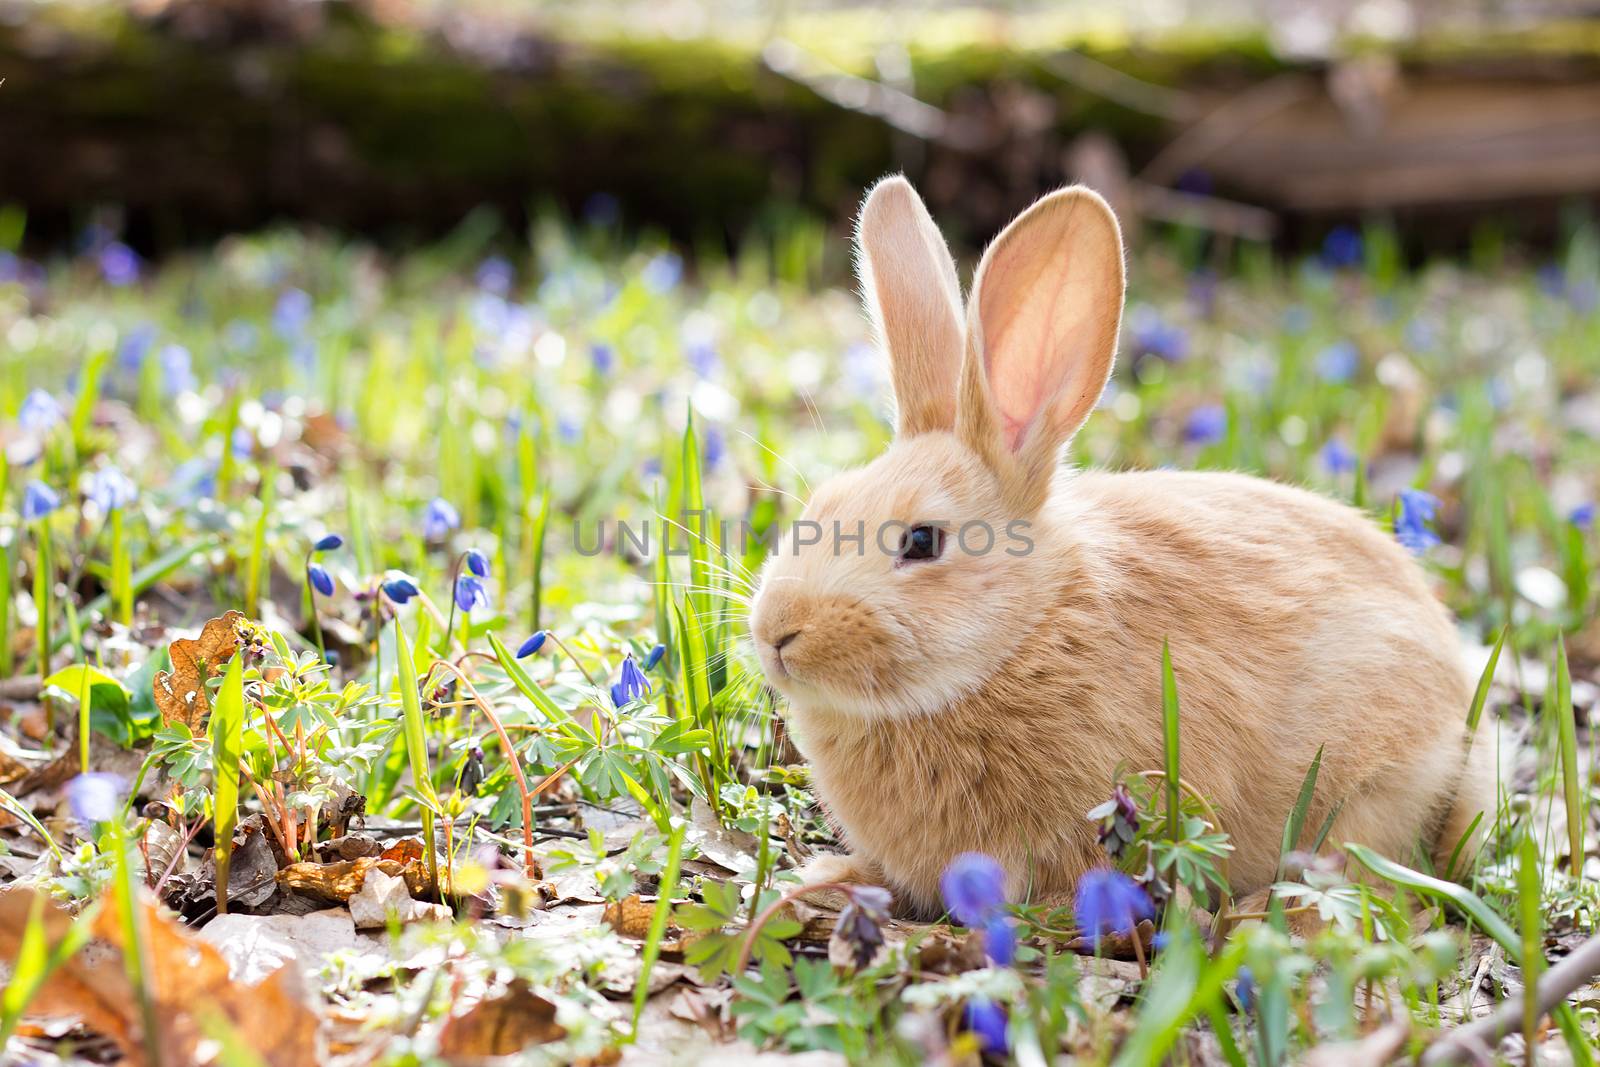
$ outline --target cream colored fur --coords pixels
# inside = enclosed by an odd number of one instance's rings
[[[979,264],[962,334],[952,329],[954,268],[916,193],[901,179],[887,179],[866,198],[858,240],[867,301],[890,352],[901,415],[898,440],[874,462],[821,486],[803,516],[826,532],[821,545],[780,548],[767,565],[750,621],[765,672],[789,701],[788,724],[851,855],[824,858],[807,877],[883,882],[915,911],[939,911],[938,876],[955,853],[981,849],[1003,861],[1017,894],[1058,898],[1104,857],[1085,813],[1108,796],[1115,772],[1161,767],[1160,649],[1169,640],[1181,699],[1183,776],[1211,800],[1234,843],[1233,890],[1243,896],[1272,879],[1285,820],[1317,747],[1325,749],[1310,825],[1343,802],[1332,836],[1409,860],[1419,844],[1446,857],[1481,809],[1492,822],[1491,745],[1465,752],[1464,719],[1470,696],[1451,620],[1408,555],[1364,514],[1316,494],[1232,473],[1078,473],[1058,467],[1060,448],[1092,410],[1111,368],[1123,295],[1121,243],[1113,215],[1092,191],[1068,188],[1043,199],[1005,230]],[[940,559],[906,563],[878,550],[872,533],[888,523],[936,522],[950,532]],[[955,533],[978,520],[1001,535],[991,552],[962,552]],[[833,542],[834,523],[848,534],[865,523],[866,546]]]

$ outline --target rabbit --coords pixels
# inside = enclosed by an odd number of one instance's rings
[[[1081,874],[1108,861],[1086,812],[1109,797],[1116,771],[1162,767],[1162,644],[1169,642],[1180,699],[1181,777],[1209,800],[1232,843],[1231,890],[1241,898],[1274,880],[1286,821],[1319,745],[1325,749],[1308,824],[1315,829],[1339,803],[1329,842],[1357,841],[1405,862],[1422,846],[1440,865],[1495,817],[1494,745],[1466,736],[1471,693],[1452,620],[1412,558],[1365,514],[1322,495],[1236,473],[1076,471],[1059,463],[1063,447],[1095,408],[1112,370],[1124,298],[1124,261],[1119,225],[1103,198],[1081,186],[1046,194],[1012,222],[984,252],[963,308],[954,262],[916,191],[898,175],[877,183],[861,206],[855,243],[862,297],[888,357],[896,403],[896,438],[880,457],[821,486],[763,566],[748,621],[764,675],[786,701],[785,722],[848,853],[815,856],[801,873],[804,881],[885,885],[906,914],[940,915],[940,875],[958,853],[980,850],[1000,860],[1014,900],[1065,901]]]

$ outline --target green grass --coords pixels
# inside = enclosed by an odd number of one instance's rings
[[[99,279],[92,256],[55,260],[29,285],[0,283],[0,409],[11,462],[0,476],[2,664],[63,680],[92,731],[91,764],[120,744],[154,752],[142,794],[225,834],[235,818],[261,809],[293,855],[332,832],[320,821],[328,798],[353,789],[373,814],[433,828],[437,817],[472,843],[433,863],[429,882],[471,927],[479,883],[507,910],[535,890],[523,876],[524,833],[537,840],[540,864],[588,872],[608,900],[660,892],[640,940],[593,929],[567,946],[470,938],[459,981],[485,991],[519,977],[562,1005],[571,1056],[648,1038],[650,972],[680,958],[726,970],[755,915],[793,886],[792,854],[833,844],[802,765],[794,765],[743,635],[744,602],[761,558],[720,525],[768,528],[794,518],[811,485],[884,446],[886,378],[843,277],[839,241],[803,224],[730,260],[706,250],[687,272],[656,243],[544,221],[514,248],[507,297],[474,284],[488,237],[479,228],[402,256],[289,231],[239,239],[171,262],[120,290]],[[1461,886],[1402,857],[1347,850],[1370,880],[1288,869],[1269,916],[1216,941],[1182,909],[1168,908],[1148,975],[1108,1005],[1069,955],[1072,915],[1016,908],[1023,942],[1014,965],[943,974],[911,964],[916,948],[892,945],[861,970],[828,971],[787,915],[764,929],[736,1002],[741,1033],[773,1048],[835,1048],[872,1062],[920,1062],[919,1034],[956,1034],[963,1004],[984,997],[1007,1008],[1018,1055],[1073,1053],[1088,1062],[1142,1063],[1204,1045],[1230,1064],[1292,1062],[1311,1046],[1358,1037],[1387,1011],[1413,1019],[1419,1036],[1445,1022],[1488,937],[1514,960],[1594,928],[1600,902],[1592,877],[1593,737],[1571,695],[1596,677],[1595,532],[1572,512],[1600,495],[1600,317],[1593,305],[1600,258],[1593,230],[1575,225],[1545,273],[1486,242],[1475,263],[1402,267],[1386,231],[1369,231],[1364,262],[1339,271],[1246,248],[1227,260],[1203,259],[1195,234],[1161,233],[1132,260],[1130,307],[1115,386],[1072,447],[1076,461],[1113,468],[1171,466],[1246,470],[1317,488],[1390,522],[1399,490],[1418,485],[1441,499],[1428,573],[1488,665],[1462,721],[1527,729],[1532,752],[1511,780],[1491,843]],[[1134,804],[1164,827],[1129,849],[1198,900],[1224,889],[1228,841],[1203,799],[1187,795],[1179,776],[1181,647],[1163,665],[1165,768],[1128,768]],[[160,723],[149,694],[170,638],[234,606],[264,621],[259,644],[229,667],[207,735]],[[80,841],[32,816],[55,850],[29,877],[77,900],[96,896],[147,823]],[[409,1026],[437,1027],[452,1008],[425,995],[432,977],[388,974],[382,987],[412,997],[385,1055],[403,1063]],[[573,850],[575,800],[633,816],[632,836]],[[111,463],[135,477],[140,498],[107,514],[82,499],[83,478]],[[620,550],[619,524],[704,512],[646,558]],[[451,581],[470,547],[489,558],[488,607],[452,610]],[[1283,829],[1285,855],[1328,839],[1332,818],[1308,826],[1320,761]],[[309,614],[303,592],[308,547],[331,529],[346,545],[318,555],[338,584]],[[10,418],[38,387],[57,397],[62,420],[41,434],[19,432]],[[617,1008],[602,997],[607,954],[642,955]],[[33,479],[62,494],[60,510],[26,526],[14,522]],[[646,665],[649,687],[613,700],[625,656]],[[1555,1034],[1597,1033],[1593,1010],[1560,1010]],[[379,583],[407,575],[422,592],[404,605],[378,595]],[[423,517],[435,497],[450,502],[460,524],[430,532]],[[1316,912],[1328,920],[1321,934],[1291,937],[1284,917]],[[540,626],[551,638],[524,660],[514,650]],[[237,765],[251,789],[215,779],[214,767]],[[44,966],[36,937],[26,944],[30,976]],[[1334,441],[1361,465],[1329,464]],[[318,661],[319,634],[339,664]]]

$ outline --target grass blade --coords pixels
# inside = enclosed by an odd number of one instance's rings
[[[632,1018],[632,1032],[637,1035],[642,1014],[649,992],[649,983],[651,972],[658,956],[672,908],[672,901],[678,881],[686,825],[680,822],[671,832],[668,856],[658,884],[658,898],[648,931],[641,958],[641,967],[634,994]]]
[[[437,808],[437,799],[431,778],[425,724],[419,696],[419,682],[414,655],[405,635],[404,627],[396,624],[395,631],[398,654],[397,680],[400,691],[403,722],[403,737],[414,785],[418,793],[426,801],[419,807],[431,883],[437,892],[439,885],[435,841],[433,808]]]
[[[1488,694],[1497,668],[1498,662],[1511,629],[1509,623],[1503,626],[1484,669],[1480,676],[1467,718],[1468,743],[1469,747],[1474,740],[1486,703]]]
[[[1167,800],[1167,827],[1169,839],[1176,841],[1179,836],[1180,798],[1179,717],[1179,701],[1168,641],[1164,640],[1162,652],[1162,667],[1163,735]]]
[[[244,708],[242,659],[237,651],[231,658],[212,710],[209,726],[212,742],[215,785],[214,801],[216,889],[217,914],[225,914],[227,910],[227,887],[233,835],[237,821],[239,797],[239,771],[242,747]]]
[[[1557,718],[1560,760],[1562,771],[1570,860],[1570,873],[1575,880],[1582,880],[1585,850],[1586,808],[1580,786],[1578,746],[1575,717],[1571,693],[1570,670],[1563,639],[1558,636],[1553,711]]]
[[[1537,1047],[1537,1033],[1540,1014],[1535,988],[1543,965],[1542,938],[1540,855],[1531,834],[1525,834],[1519,846],[1516,882],[1522,953],[1522,971],[1524,991],[1524,1035],[1529,1065],[1533,1063],[1534,1051]]]
[[[1397,885],[1422,895],[1450,902],[1470,917],[1516,961],[1520,961],[1522,954],[1522,939],[1501,917],[1480,898],[1462,886],[1435,878],[1388,859],[1362,845],[1347,842],[1344,847],[1347,853],[1375,874]]]
[[[1296,801],[1286,823],[1280,853],[1279,867],[1275,880],[1281,879],[1283,871],[1283,856],[1294,850],[1298,843],[1313,798],[1324,750],[1320,745],[1305,775]]]

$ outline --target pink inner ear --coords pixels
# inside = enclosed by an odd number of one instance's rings
[[[1050,241],[1006,241],[986,266],[979,299],[983,333],[985,370],[1008,448],[1017,451],[1049,408],[1081,385],[1073,380],[1083,375],[1084,345],[1091,332],[1089,303],[1097,288],[1071,255],[1070,227],[1059,227]]]

